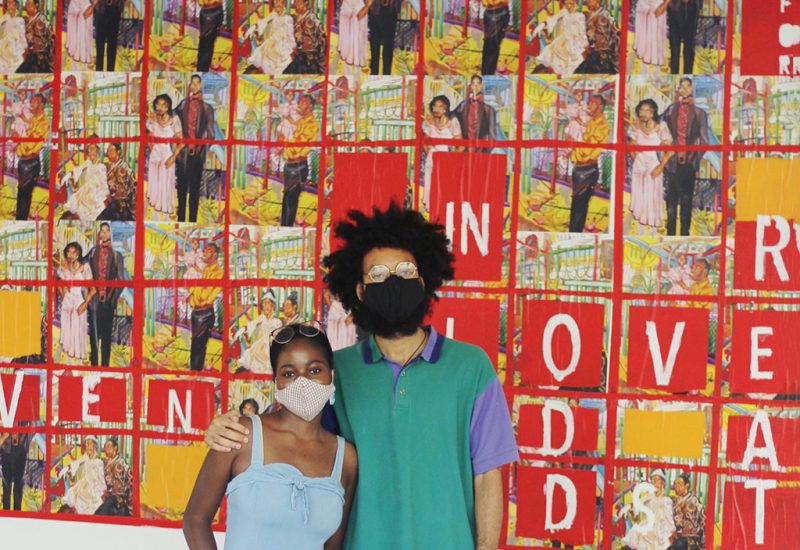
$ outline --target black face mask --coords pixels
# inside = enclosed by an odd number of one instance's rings
[[[421,324],[428,310],[428,302],[424,288],[420,279],[406,279],[393,275],[384,282],[364,285],[363,300],[364,307],[360,313],[365,317],[369,317],[367,324],[371,326],[376,334],[389,337],[398,334],[413,333]]]

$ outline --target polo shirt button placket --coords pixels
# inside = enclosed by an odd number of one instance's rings
[[[395,405],[397,409],[403,410],[408,408],[408,391],[406,387],[407,371],[404,369],[400,374],[400,380],[398,381],[397,392],[395,399]]]

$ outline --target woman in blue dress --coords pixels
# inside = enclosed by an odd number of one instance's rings
[[[275,330],[271,336],[270,354],[274,372],[275,398],[281,408],[239,420],[252,434],[240,448],[229,452],[209,451],[198,477],[184,516],[183,528],[186,539],[191,550],[217,548],[211,526],[223,497],[228,496],[226,549],[326,550],[341,548],[348,516],[357,480],[357,459],[355,447],[327,431],[321,424],[322,409],[326,403],[333,400],[333,354],[327,337],[312,325],[292,324]]]

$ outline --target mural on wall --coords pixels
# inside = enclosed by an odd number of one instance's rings
[[[365,337],[322,281],[321,258],[331,250],[331,227],[349,211],[395,201],[447,225],[456,258],[456,279],[447,283],[429,321],[442,333],[483,347],[496,366],[512,413],[521,459],[504,470],[505,508],[501,548],[783,548],[797,531],[792,508],[800,495],[800,388],[795,331],[800,313],[800,126],[800,6],[775,0],[113,0],[4,0],[0,29],[0,516],[24,512],[43,518],[100,515],[109,523],[178,526],[206,449],[201,434],[215,415],[249,402],[263,409],[274,401],[268,334],[285,323],[319,320],[338,349]],[[223,507],[214,528],[226,525]]]

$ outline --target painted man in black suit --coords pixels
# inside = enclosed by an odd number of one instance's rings
[[[689,235],[691,223],[692,207],[696,176],[703,155],[703,151],[682,151],[678,150],[668,161],[664,169],[666,177],[667,235],[676,235],[676,220],[680,206],[680,234],[684,236]],[[667,107],[662,116],[670,131],[674,145],[685,145],[692,146],[708,144],[708,118],[706,112],[694,105],[692,79],[685,77],[680,80],[679,90],[679,100]]]
[[[370,57],[370,74],[379,76],[380,61],[383,60],[383,75],[391,75],[394,45],[397,23],[402,3],[402,0],[371,0],[368,13],[368,26],[371,56]]]
[[[667,9],[668,30],[670,47],[670,68],[672,74],[681,74],[680,68],[681,46],[683,46],[683,74],[692,74],[695,54],[695,36],[702,7],[703,0],[670,0]]]
[[[93,12],[95,19],[96,71],[114,71],[120,23],[125,0],[93,0]],[[104,69],[104,59],[106,63]]]
[[[111,228],[109,223],[104,222],[100,225],[98,244],[92,247],[84,259],[90,266],[93,278],[99,284],[89,304],[90,362],[92,366],[109,366],[111,352],[112,334],[114,315],[119,298],[123,290],[123,287],[107,287],[102,285],[102,281],[117,281],[127,279],[127,274],[122,254],[112,249]],[[98,346],[100,351],[100,363],[98,363]]]
[[[222,0],[199,0],[198,4],[200,8],[199,15],[199,32],[198,55],[196,65],[196,70],[200,72],[208,72],[211,66],[215,42],[223,25],[225,16],[223,2]]]
[[[202,172],[208,149],[208,144],[190,144],[181,149],[177,159],[176,168],[176,174],[178,198],[177,221],[185,221],[196,222],[198,213]],[[202,93],[202,78],[198,73],[191,77],[189,88],[190,95],[179,103],[175,111],[181,122],[183,136],[188,139],[199,139],[212,140],[215,136],[214,108],[203,100]],[[189,202],[189,218],[186,220],[186,213],[187,191]]]
[[[461,101],[454,111],[454,115],[458,118],[461,129],[463,139],[474,140],[497,140],[496,127],[496,112],[494,108],[484,102],[482,77],[474,74],[471,79],[467,98]],[[488,147],[479,149],[484,152],[490,152],[492,148]]]
[[[13,496],[13,510],[21,512],[24,488],[24,475],[29,445],[32,434],[28,433],[0,433],[0,468],[2,472],[2,486],[3,490],[2,501],[2,510],[12,510],[12,494]]]

